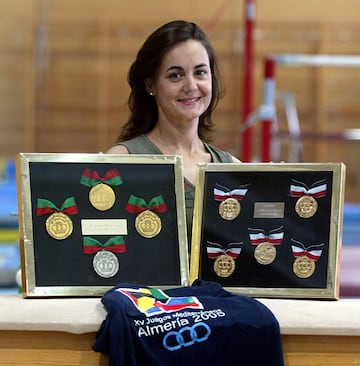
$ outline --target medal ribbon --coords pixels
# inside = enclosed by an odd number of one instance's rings
[[[161,195],[152,198],[148,204],[146,202],[143,198],[140,198],[133,195],[130,195],[129,199],[125,208],[128,212],[133,213],[138,213],[149,209],[150,210],[162,213],[167,211],[167,206],[164,201]]]
[[[238,243],[229,243],[226,248],[226,249],[221,245],[217,243],[209,242],[208,240],[207,245],[207,255],[209,259],[215,259],[222,254],[227,255],[233,258],[234,259],[238,258],[241,252],[242,247],[241,249],[242,242]]]
[[[297,243],[297,245],[291,245],[293,256],[297,258],[298,257],[306,256],[310,259],[314,261],[317,261],[320,257],[322,253],[322,249],[315,249],[323,246],[325,244],[313,245],[306,248],[303,244],[292,239],[293,242]]]
[[[87,254],[91,254],[96,253],[102,250],[107,250],[113,252],[122,253],[126,252],[127,248],[123,238],[122,236],[117,236],[111,238],[104,243],[104,244],[95,239],[91,237],[84,237],[83,240],[83,253]]]
[[[98,185],[96,184],[104,183],[111,186],[117,186],[122,184],[122,180],[118,172],[115,168],[106,172],[106,174],[102,177],[99,176],[97,172],[87,168],[88,169],[85,169],[81,178],[80,183],[88,187],[92,187]]]
[[[270,231],[269,235],[266,235],[263,229],[248,229],[252,232],[249,233],[250,241],[252,245],[258,245],[265,242],[268,242],[273,245],[279,245],[283,242],[284,232],[282,231],[282,227],[278,228]]]
[[[78,209],[74,197],[68,197],[63,203],[60,209],[55,204],[50,201],[46,199],[41,199],[41,198],[37,200],[37,215],[40,216],[50,213],[59,212],[61,212],[72,215],[78,213]]]
[[[248,190],[249,189],[243,188],[239,188],[232,190],[230,190],[217,184],[215,188],[214,189],[214,199],[217,201],[223,201],[228,198],[234,198],[240,201],[244,198]]]
[[[290,193],[291,197],[300,197],[306,195],[310,195],[316,198],[320,198],[325,196],[327,192],[327,184],[322,182],[326,181],[324,180],[323,180],[316,182],[312,185],[312,188],[308,188],[304,183],[293,180],[293,181],[298,184],[291,184],[290,187]]]

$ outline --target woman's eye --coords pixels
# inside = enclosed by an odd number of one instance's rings
[[[180,73],[173,73],[169,75],[169,78],[172,80],[177,80],[181,78],[182,76],[182,74]]]
[[[207,71],[205,70],[197,70],[196,72],[196,76],[197,75],[202,77],[207,75]]]

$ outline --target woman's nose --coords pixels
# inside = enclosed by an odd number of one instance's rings
[[[184,91],[187,93],[191,92],[195,90],[197,90],[197,84],[195,78],[193,76],[189,76],[185,78],[184,87]]]

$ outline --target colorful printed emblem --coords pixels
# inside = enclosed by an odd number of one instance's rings
[[[181,310],[190,308],[193,309],[203,309],[203,306],[196,297],[192,296],[184,297],[168,297],[162,290],[153,288],[119,288],[115,290],[130,299],[131,301],[138,310],[147,316],[151,316],[171,312],[175,312]]]

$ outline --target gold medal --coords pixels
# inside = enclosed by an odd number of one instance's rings
[[[295,205],[295,210],[300,217],[305,218],[309,218],[313,216],[317,211],[318,205],[316,199],[309,195],[304,195],[298,199]]]
[[[235,268],[235,260],[231,257],[227,255],[223,254],[216,258],[216,259],[214,263],[214,272],[220,277],[228,277],[234,272]]]
[[[236,218],[239,214],[241,209],[241,206],[238,200],[234,198],[228,198],[226,199],[220,203],[219,208],[219,213],[222,218],[226,220],[232,220]]]
[[[275,246],[267,242],[263,242],[257,246],[254,252],[254,255],[257,262],[264,265],[267,265],[271,263],[275,260],[276,256],[276,250]]]
[[[46,229],[50,236],[54,238],[54,239],[61,240],[65,239],[70,236],[73,230],[73,224],[69,216],[61,212],[55,212],[48,217],[46,221]]]
[[[103,211],[109,210],[114,204],[115,202],[115,194],[113,190],[109,185],[101,183],[98,184],[92,187],[89,193],[89,200],[92,205],[98,210]]]
[[[161,230],[161,220],[157,214],[150,210],[145,210],[138,215],[135,220],[135,225],[136,229],[140,235],[147,238],[151,238],[156,236],[157,235],[158,235]]]
[[[293,270],[296,275],[300,278],[309,278],[314,273],[315,269],[315,262],[307,257],[308,256],[302,256],[295,259],[293,266]]]

